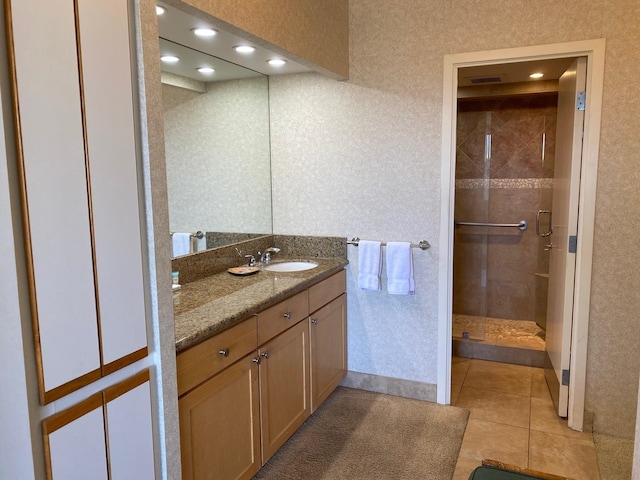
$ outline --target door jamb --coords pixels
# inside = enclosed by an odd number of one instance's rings
[[[595,39],[573,42],[496,50],[445,55],[443,78],[443,104],[441,170],[441,203],[439,256],[438,337],[437,403],[450,404],[451,387],[453,268],[453,241],[454,211],[456,135],[457,83],[458,69],[471,66],[520,62],[543,59],[587,56],[587,92],[580,188],[578,230],[579,241],[576,256],[576,273],[571,348],[568,425],[575,430],[583,430],[586,377],[586,366],[590,297],[597,176],[604,74],[605,39]]]

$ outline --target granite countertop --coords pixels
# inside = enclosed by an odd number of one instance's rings
[[[226,329],[256,313],[342,270],[349,262],[343,258],[313,258],[314,262],[318,263],[318,267],[306,271],[282,273],[262,270],[255,274],[246,276],[236,276],[225,271],[197,281],[183,285],[179,291],[174,292],[174,306],[176,349],[178,353]],[[279,259],[278,261],[298,260],[296,259]]]

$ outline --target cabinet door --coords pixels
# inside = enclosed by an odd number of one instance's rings
[[[254,355],[248,355],[179,399],[181,451],[183,479],[213,480],[250,479],[260,468],[260,450],[258,376],[258,366],[253,361]]]
[[[311,362],[311,378],[312,412],[334,391],[346,374],[347,363],[346,294],[344,294],[310,316]]]
[[[78,21],[82,69],[82,85],[86,128],[85,139],[88,159],[97,282],[99,288],[100,330],[104,375],[147,355],[146,320],[142,252],[140,208],[138,194],[137,152],[136,148],[130,46],[128,0],[78,0]],[[108,94],[105,90],[105,81],[108,77]]]
[[[100,377],[100,355],[95,284],[85,158],[74,6],[73,2],[62,0],[41,1],[33,0],[10,1],[8,12],[12,51],[14,83],[17,153],[20,161],[28,272],[30,281],[32,314],[36,338],[35,346],[38,357],[41,401],[47,403]]]
[[[261,347],[259,351],[261,360],[260,367],[260,392],[262,447],[262,459],[263,465],[274,454],[310,415],[309,356],[309,332],[308,321],[302,321]]]
[[[43,421],[43,430],[45,441],[45,448],[48,479],[83,480],[88,479],[107,480],[107,449],[105,437],[102,394],[98,393],[77,405]]]
[[[151,407],[151,397],[149,377],[149,371],[145,370],[131,378],[104,391],[105,416],[106,420],[109,450],[110,480],[124,480],[135,479],[139,480],[156,478],[155,472]]]

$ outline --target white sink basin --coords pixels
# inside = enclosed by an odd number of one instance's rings
[[[317,263],[310,261],[284,261],[265,265],[267,266],[262,267],[263,270],[275,272],[295,272],[309,270],[317,267],[319,265]]]

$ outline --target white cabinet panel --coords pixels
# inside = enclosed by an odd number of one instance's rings
[[[68,0],[22,0],[11,2],[15,63],[25,195],[28,206],[28,229],[30,240],[33,278],[32,295],[38,299],[34,312],[39,324],[39,347],[41,351],[44,389],[48,391],[100,367],[92,253],[87,190],[73,2]]]
[[[147,479],[151,480],[155,478],[150,391],[149,380],[110,401],[107,399],[106,405],[111,473],[111,480]]]
[[[55,480],[99,480],[108,478],[106,447],[104,431],[104,423],[103,410],[99,403],[96,408],[56,430],[48,435],[50,466],[50,476]]]
[[[143,281],[140,222],[131,64],[127,0],[79,0],[78,6],[89,163],[100,305],[100,320],[104,363],[108,364],[147,345]]]

